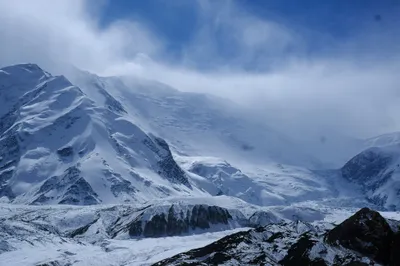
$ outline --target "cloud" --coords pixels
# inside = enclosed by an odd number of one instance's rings
[[[283,68],[263,73],[250,73],[242,71],[223,70],[206,73],[195,71],[185,68],[171,68],[146,59],[141,66],[127,64],[115,69],[109,69],[111,73],[122,74],[137,73],[138,77],[153,77],[152,73],[156,73],[157,79],[173,87],[186,91],[203,92],[229,98],[241,104],[254,108],[262,118],[270,124],[291,135],[295,135],[299,138],[306,133],[315,138],[315,134],[333,135],[338,133],[361,137],[366,137],[386,132],[397,130],[400,126],[398,117],[400,94],[398,86],[400,79],[397,74],[400,65],[396,62],[388,62],[384,65],[373,65],[360,66],[353,62],[347,62],[342,59],[336,60],[327,60],[303,63],[296,62]]]
[[[0,57],[2,65],[18,62],[33,61],[52,68],[60,64],[72,64],[95,72],[102,71],[105,66],[119,63],[133,57],[139,52],[151,54],[155,54],[159,49],[157,40],[142,24],[132,21],[117,21],[104,29],[100,28],[95,17],[89,15],[88,6],[89,2],[80,0],[57,1],[41,0],[36,1],[22,0],[11,1],[0,0],[0,36],[1,42]]]
[[[208,67],[236,67],[245,68],[250,67],[254,69],[269,67],[277,63],[277,59],[281,60],[285,57],[289,56],[290,52],[300,52],[302,45],[302,41],[295,32],[283,25],[270,20],[262,20],[243,11],[232,1],[221,1],[217,2],[209,1],[199,1],[199,5],[201,25],[191,42],[184,49],[184,59],[189,66],[201,64],[205,64]]]
[[[261,18],[243,11],[232,1],[197,1],[197,8],[199,15],[198,27],[191,40],[184,45],[178,57],[173,60],[166,54],[168,41],[161,39],[157,33],[150,30],[144,22],[136,20],[118,20],[105,27],[99,25],[99,12],[92,12],[103,7],[98,1],[71,0],[59,1],[43,0],[0,0],[0,66],[28,61],[38,63],[51,71],[57,71],[65,63],[103,75],[133,75],[141,78],[154,79],[184,91],[205,92],[228,98],[253,108],[268,123],[294,136],[315,135],[334,132],[362,137],[400,129],[399,112],[399,90],[400,78],[397,72],[400,67],[398,42],[399,36],[398,24],[383,21],[360,28],[353,36],[338,42],[326,33],[309,33],[306,29],[302,32],[298,26],[267,18]],[[313,52],[317,42],[320,53]]]

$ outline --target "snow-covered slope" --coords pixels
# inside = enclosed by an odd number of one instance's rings
[[[380,206],[391,209],[400,209],[400,145],[398,145],[371,148],[364,151],[357,155],[344,165],[341,170],[343,177],[352,182],[359,185],[363,190],[367,198],[372,202]]]
[[[1,99],[0,142],[0,195],[5,196],[17,203],[37,203],[92,204],[130,201],[143,202],[153,198],[177,195],[200,195],[204,193],[192,187],[186,174],[175,162],[168,145],[163,139],[146,133],[133,123],[120,104],[109,95],[105,95],[105,106],[100,106],[77,87],[73,85],[63,76],[52,76],[35,65],[25,64],[2,68],[0,74]]]
[[[297,165],[314,168],[320,166],[320,162],[304,150],[284,134],[269,127],[235,104],[227,100],[204,94],[180,92],[164,84],[153,81],[121,77],[100,77],[84,72],[76,71],[70,74],[72,81],[93,99],[100,99],[102,94],[106,92],[119,101],[134,118],[136,123],[150,131],[156,132],[172,146],[176,152],[193,156],[210,156],[219,157],[232,162],[239,162],[246,161],[255,164],[262,164],[274,162],[293,165]]]
[[[336,178],[336,173],[334,172],[325,175],[300,167],[278,164],[267,164],[262,167],[257,167],[250,164],[243,164],[233,165],[223,159],[212,157],[200,157],[176,156],[176,160],[182,167],[188,171],[190,180],[199,187],[201,187],[212,195],[225,195],[237,197],[247,202],[261,206],[280,205],[286,205],[300,201],[319,200],[346,194],[346,190],[337,191],[337,183],[341,181],[340,177]],[[350,194],[355,197],[355,191]]]
[[[316,166],[315,160],[284,135],[249,117],[244,110],[227,101],[207,95],[180,92],[156,82],[113,77],[103,78],[76,69],[70,75],[79,87],[74,86],[63,76],[54,77],[33,64],[23,64],[2,69],[0,80],[2,105],[1,134],[0,196],[6,196],[15,203],[49,204],[53,203],[76,204],[87,204],[130,202],[144,203],[155,198],[188,197],[227,195],[240,198],[247,202],[261,206],[284,205],[305,201],[354,196],[339,188],[344,182],[337,173],[325,174],[309,170],[305,166]]]

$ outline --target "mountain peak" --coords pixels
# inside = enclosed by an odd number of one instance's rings
[[[16,74],[20,75],[25,73],[26,76],[28,72],[29,73],[36,73],[40,72],[42,73],[46,73],[45,71],[36,64],[28,63],[20,63],[22,64],[17,64],[1,68],[0,67],[0,71],[5,72],[9,74]]]
[[[166,141],[146,133],[134,123],[126,112],[120,112],[122,105],[104,90],[100,96],[104,98],[105,105],[83,93],[79,87],[75,86],[64,76],[52,76],[34,64],[20,64],[1,69],[0,75],[0,155],[0,195],[21,203],[48,204],[54,203],[87,205],[100,203],[142,202],[154,197],[165,197],[177,194],[189,194],[193,190],[186,174],[176,163]]]

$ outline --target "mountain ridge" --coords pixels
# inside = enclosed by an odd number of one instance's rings
[[[59,203],[95,204],[114,197],[97,186],[102,183],[115,193],[123,193],[128,198],[135,199],[134,195],[138,190],[132,186],[132,182],[145,186],[146,180],[142,178],[140,173],[131,170],[135,169],[149,169],[157,179],[164,179],[174,187],[182,185],[189,191],[193,190],[185,174],[175,162],[167,143],[160,138],[145,133],[120,113],[120,109],[105,108],[97,106],[77,87],[72,85],[64,76],[53,77],[35,65],[26,64],[2,69],[0,80],[17,84],[20,95],[7,96],[7,91],[14,91],[13,88],[5,88],[1,91],[14,107],[1,118],[2,167],[1,165],[2,194],[6,194],[17,202],[43,203],[54,199]],[[32,78],[31,82],[19,83],[13,79],[22,80],[21,72]],[[32,184],[34,191],[24,190]],[[59,193],[64,194],[68,200],[62,197],[58,199]],[[157,188],[149,190],[158,195]],[[20,73],[16,77],[10,69]],[[10,194],[13,189],[18,195]],[[118,171],[128,173],[123,176]],[[131,146],[137,145],[133,151]],[[151,188],[151,180],[147,183]],[[112,167],[119,167],[117,171]],[[111,101],[116,105],[117,101]],[[98,169],[100,164],[102,169]]]

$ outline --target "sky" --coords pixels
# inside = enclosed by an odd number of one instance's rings
[[[379,28],[379,24],[385,24],[381,19],[392,21],[396,19],[400,5],[400,1],[354,0],[350,1],[346,0],[322,1],[318,0],[239,0],[233,2],[237,13],[239,10],[261,20],[271,20],[291,28],[295,31],[301,31],[308,36],[315,32],[321,38],[332,38],[335,42],[347,40],[360,29],[367,27],[374,27]],[[222,1],[209,1],[211,8],[217,7],[217,11],[210,18],[207,13],[199,11],[199,5],[197,1],[176,0],[172,1],[164,0],[139,1],[119,0],[107,2],[101,15],[101,25],[106,26],[118,19],[133,19],[140,20],[151,28],[152,32],[164,39],[168,53],[177,56],[181,53],[201,29],[211,21],[218,17],[218,13],[223,14],[230,6]],[[306,49],[308,53],[315,53],[324,51],[326,47],[323,40],[313,40]],[[220,53],[224,55],[224,48]]]
[[[399,109],[400,85],[400,0],[303,0],[156,0],[140,1],[118,0],[12,0],[0,0],[0,66],[33,61],[52,73],[62,73],[63,66],[70,65],[102,75],[123,75],[156,80],[183,91],[208,93],[227,98],[254,109],[268,123],[281,130],[295,135],[336,133],[358,137],[366,137],[388,132],[400,130]]]

